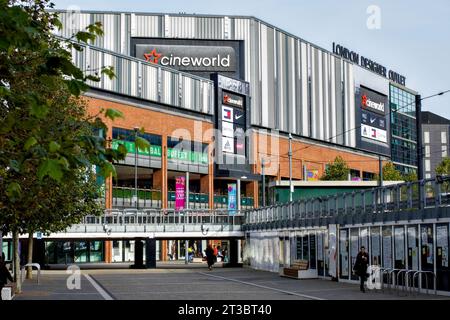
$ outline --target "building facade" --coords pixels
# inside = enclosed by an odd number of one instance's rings
[[[448,152],[450,145],[450,120],[440,116],[431,112],[426,111],[422,113],[422,122],[423,144],[423,152],[424,156],[423,160],[424,166],[424,174],[427,179],[435,176],[436,167],[441,163],[444,158],[449,156]]]
[[[351,170],[350,180],[371,180],[378,173],[380,156],[387,161],[391,158],[400,166],[415,168],[417,159],[410,155],[415,146],[415,127],[410,126],[414,108],[405,107],[416,92],[405,87],[405,78],[367,58],[357,55],[348,56],[343,47],[333,45],[333,52],[326,50],[253,17],[208,15],[164,14],[84,11],[80,12],[60,11],[59,15],[63,24],[60,36],[69,38],[76,32],[97,21],[102,22],[104,33],[82,51],[73,51],[74,62],[83,70],[98,70],[104,66],[113,66],[117,77],[112,79],[102,76],[100,82],[89,82],[90,88],[84,95],[90,113],[95,114],[102,108],[116,108],[125,116],[112,122],[107,120],[108,130],[104,133],[116,149],[123,144],[128,151],[126,159],[116,164],[117,178],[105,180],[105,205],[107,209],[173,209],[186,208],[228,210],[240,210],[266,205],[272,197],[266,197],[266,203],[262,204],[262,175],[274,189],[290,178],[288,145],[292,144],[292,180],[319,180],[329,162],[340,156],[347,162]],[[125,261],[131,246],[128,241],[102,241],[105,262]],[[175,240],[159,242],[157,249],[161,260],[165,260],[175,253],[181,255],[182,244]],[[86,256],[99,251],[97,243],[81,245],[71,242],[65,246],[73,253],[78,245],[86,249]],[[149,150],[136,150],[133,135],[139,135],[151,142]],[[49,256],[58,257],[65,244],[48,243],[53,248]],[[188,191],[182,202],[177,201],[180,187]]]

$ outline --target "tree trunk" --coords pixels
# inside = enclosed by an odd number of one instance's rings
[[[13,258],[14,264],[14,280],[16,284],[16,292],[17,294],[21,293],[21,286],[20,269],[20,265],[19,244],[19,233],[16,231],[13,232],[14,252],[14,260]]]
[[[33,261],[33,232],[31,231],[29,232],[28,245],[28,252],[27,263],[32,263]],[[26,275],[26,279],[32,279],[32,267],[27,267]]]

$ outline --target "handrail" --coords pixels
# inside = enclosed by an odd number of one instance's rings
[[[405,276],[409,270],[407,269],[400,269],[397,274],[396,277],[396,283],[395,288],[397,291],[399,296],[400,294],[400,292],[398,288],[400,287],[400,285],[399,276],[403,273],[405,273]],[[405,277],[404,280],[404,284],[403,289],[406,286]],[[404,291],[404,289],[401,290]]]
[[[31,267],[31,268],[35,267],[37,270],[37,281],[38,285],[40,282],[40,278],[41,268],[39,263],[27,263],[21,267],[21,270],[20,279],[23,284],[24,281],[23,272],[26,267]]]
[[[422,270],[420,271],[416,271],[413,276],[413,288],[414,286],[416,277],[421,274],[426,274],[424,275],[430,274],[433,276],[434,284],[434,294],[437,295],[436,281],[436,277],[435,273],[431,271],[426,271]],[[427,295],[429,290],[428,287],[428,278],[429,277],[425,276],[426,288],[426,293]],[[418,283],[417,289],[418,288],[417,292],[421,293],[420,292],[420,290],[422,286],[422,285]]]
[[[296,200],[291,202],[277,204],[260,208],[247,210],[255,213],[260,219],[258,223],[270,222],[269,216],[262,214],[263,210],[275,210],[275,220],[301,220],[306,221],[316,218],[345,216],[347,213],[356,214],[363,214],[392,213],[402,211],[409,211],[417,209],[437,207],[450,205],[449,201],[442,199],[441,189],[440,185],[445,181],[450,181],[450,174],[439,179],[430,178],[413,182],[409,182],[386,186],[376,187],[356,192],[355,191],[336,194],[323,197],[314,197]],[[282,213],[281,217],[278,213],[287,211],[291,212],[289,208],[295,208],[294,212],[288,217]],[[255,223],[254,221],[245,219],[245,224],[251,224]],[[418,193],[422,194],[422,203],[420,203]],[[314,204],[319,200],[319,211],[316,210],[317,205]],[[349,207],[349,200],[351,200],[353,206]],[[328,207],[328,214],[321,213],[327,210]]]

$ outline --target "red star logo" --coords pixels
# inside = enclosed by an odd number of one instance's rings
[[[162,54],[158,54],[156,51],[156,49],[154,49],[149,53],[144,54],[144,56],[146,61],[152,63],[157,64]]]

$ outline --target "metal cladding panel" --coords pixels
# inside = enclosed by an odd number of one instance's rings
[[[300,45],[301,46],[300,51],[300,56],[301,62],[300,60],[301,69],[300,67],[301,87],[301,106],[300,104],[301,112],[301,131],[300,131],[303,136],[310,136],[310,125],[308,107],[309,96],[308,83],[308,45],[302,41]]]
[[[196,38],[196,23],[195,18],[191,17],[173,16],[169,16],[167,20],[169,24],[168,35],[167,33],[166,37],[181,38]]]
[[[166,70],[161,70],[161,89],[160,102],[170,105],[178,105],[178,100],[177,98],[175,102],[174,95],[176,85],[174,75],[173,73]]]
[[[148,65],[142,65],[142,98],[153,101],[158,101],[158,68]]]
[[[270,40],[269,35],[273,34],[272,30],[261,24],[260,33],[260,53],[259,57],[260,61],[260,76],[258,80],[259,85],[261,89],[261,108],[253,108],[256,109],[252,113],[252,123],[264,126],[268,126],[268,105],[273,102],[269,100],[269,88],[273,90],[273,87],[269,85],[269,68],[273,73],[273,57],[270,57],[268,47]],[[273,93],[271,96],[273,97]]]
[[[131,14],[130,21],[131,25],[130,26],[131,30],[130,31],[131,37],[163,37],[162,29],[163,17],[156,15],[147,15]]]
[[[91,14],[75,12],[63,12],[58,14],[60,20],[62,24],[62,29],[59,31],[55,31],[55,33],[64,37],[69,38],[75,33],[86,28],[91,22]]]
[[[333,56],[330,55],[330,118],[329,120],[331,125],[330,128],[330,137],[331,142],[336,143],[336,138],[337,140],[336,133],[337,114],[336,107],[336,69],[335,69],[337,59]],[[338,64],[340,62],[338,61],[337,61]]]
[[[196,20],[196,25],[197,33],[196,31],[197,38],[204,39],[224,39],[224,18],[210,17],[197,17]]]

